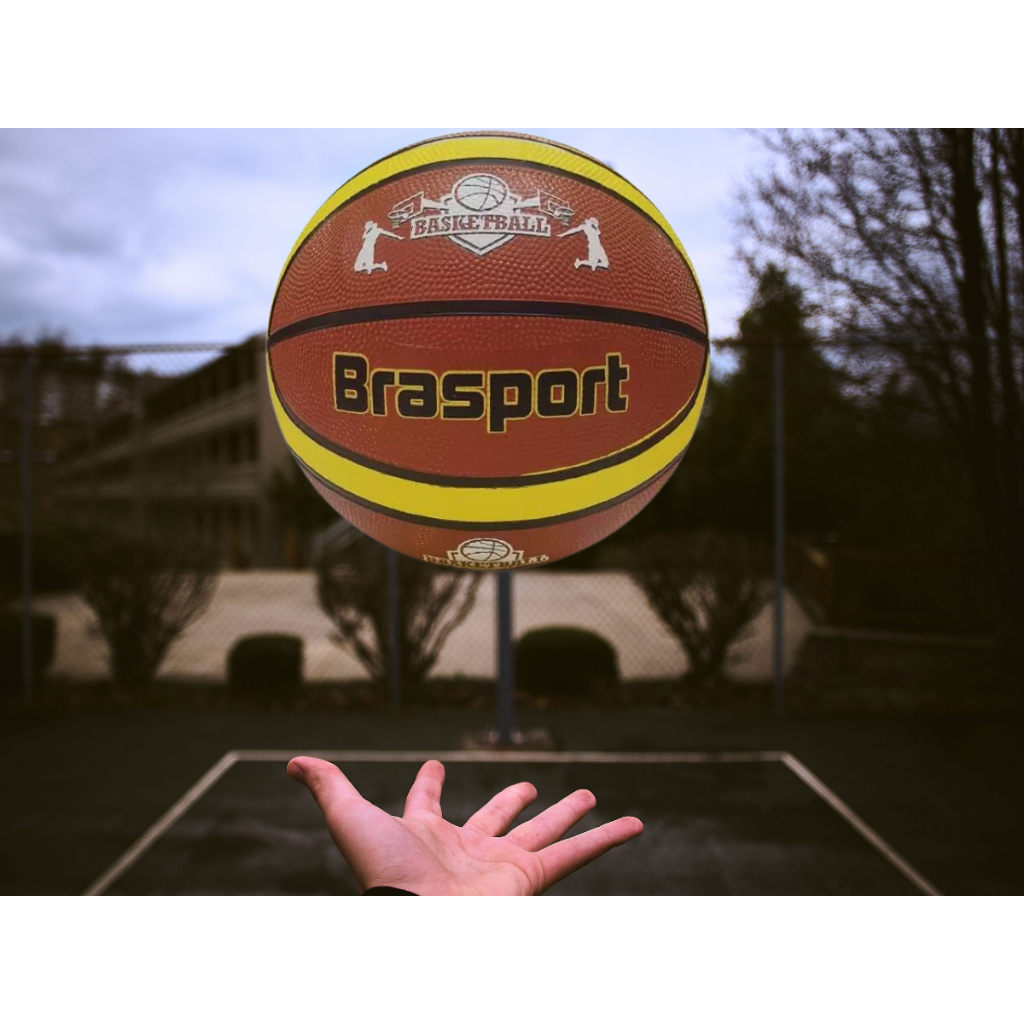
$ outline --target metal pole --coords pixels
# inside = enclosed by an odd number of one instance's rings
[[[27,351],[23,368],[21,482],[22,544],[22,680],[23,695],[26,702],[31,702],[33,694],[32,638],[32,606],[31,539],[32,517],[31,507],[32,487],[32,455],[33,355]]]
[[[145,418],[144,382],[141,373],[137,373],[134,380],[134,407],[135,413],[134,432],[133,501],[133,522],[136,533],[142,535],[147,529],[146,517],[148,513],[145,491],[146,481]]]
[[[89,485],[88,522],[91,527],[95,527],[98,521],[98,489],[97,458],[98,443],[97,434],[97,412],[99,384],[98,378],[92,377],[89,401],[88,436],[89,446]]]
[[[514,669],[512,635],[512,572],[508,570],[497,571],[497,612],[498,658],[497,712],[499,739],[500,744],[511,744],[514,725]]]
[[[775,715],[781,717],[784,713],[784,600],[785,578],[784,543],[784,486],[783,347],[781,343],[775,342],[774,365],[774,543],[775,579],[773,658]]]
[[[400,644],[401,621],[400,615],[399,572],[399,555],[397,551],[387,548],[388,625],[390,700],[393,709],[398,709],[401,703]]]

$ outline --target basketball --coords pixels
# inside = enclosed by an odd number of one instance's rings
[[[696,429],[707,385],[709,349],[704,301],[687,253],[665,218],[644,194],[610,167],[566,145],[523,135],[483,132],[426,140],[375,162],[338,189],[311,218],[288,256],[273,299],[267,341],[268,379],[277,421],[304,474],[337,512],[363,532],[404,554],[439,565],[482,570],[544,565],[579,551],[610,535],[649,503],[676,469]]]

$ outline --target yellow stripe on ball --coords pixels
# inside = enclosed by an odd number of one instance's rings
[[[517,160],[540,164],[588,179],[623,198],[656,222],[669,238],[684,260],[701,292],[694,267],[683,245],[664,216],[644,194],[611,169],[588,158],[579,152],[537,139],[484,135],[441,138],[425,142],[387,157],[362,171],[339,188],[317,211],[299,236],[290,253],[281,274],[282,278],[292,258],[312,232],[337,209],[356,195],[398,174],[443,162],[480,159]]]
[[[570,479],[513,487],[454,487],[408,480],[358,463],[328,449],[306,434],[285,412],[272,382],[270,390],[275,414],[286,441],[297,457],[318,475],[364,501],[397,513],[443,521],[474,522],[530,522],[572,514],[622,498],[659,474],[685,450],[694,434],[706,392],[708,376],[706,372],[690,412],[672,433],[628,461]],[[268,376],[273,383],[268,361]]]

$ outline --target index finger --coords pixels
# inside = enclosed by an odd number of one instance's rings
[[[442,764],[435,760],[429,760],[420,769],[406,799],[403,817],[410,817],[415,814],[426,814],[442,817],[440,798],[445,776],[445,770]]]

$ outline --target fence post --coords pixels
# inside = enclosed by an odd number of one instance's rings
[[[387,547],[388,632],[389,658],[390,701],[392,709],[398,709],[401,703],[400,644],[401,621],[400,616],[399,572],[399,555],[397,551]]]
[[[92,378],[91,383],[88,412],[89,476],[88,480],[89,484],[88,521],[90,527],[94,528],[98,521],[98,481],[97,458],[98,444],[97,423],[99,392],[100,384],[98,378]],[[77,514],[80,515],[80,509]]]
[[[774,707],[776,716],[784,715],[784,599],[785,583],[784,542],[784,486],[783,349],[782,343],[776,340],[774,356],[774,530],[775,592],[773,626]]]
[[[498,681],[497,690],[497,712],[499,739],[500,744],[511,744],[514,726],[514,669],[512,635],[512,570],[502,570],[497,572]]]
[[[149,513],[147,499],[147,483],[146,476],[148,468],[146,454],[145,393],[143,372],[135,372],[133,403],[134,408],[133,439],[134,444],[133,463],[133,525],[135,532],[141,535],[147,530],[148,525],[146,521]]]
[[[24,700],[29,703],[33,697],[32,632],[32,600],[31,543],[32,513],[31,506],[32,474],[31,470],[33,454],[32,446],[33,378],[33,354],[26,349],[25,361],[22,370],[22,402],[21,503],[22,535],[22,687]]]

